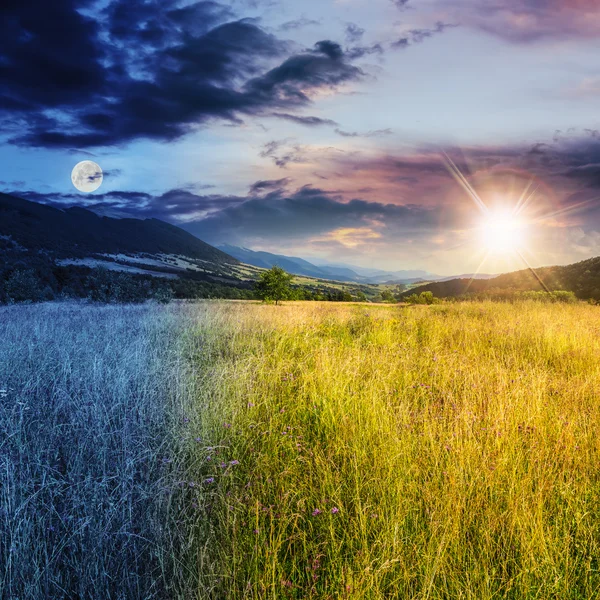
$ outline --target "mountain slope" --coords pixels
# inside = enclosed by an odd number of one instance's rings
[[[219,249],[233,256],[242,262],[255,266],[265,268],[269,268],[275,265],[279,266],[292,274],[325,279],[332,279],[340,281],[359,281],[360,277],[354,272],[348,269],[337,269],[329,270],[325,267],[319,267],[301,258],[285,256],[262,251],[254,251],[246,248],[242,248],[225,244],[218,246]]]
[[[257,267],[270,268],[276,264],[292,274],[343,282],[351,282],[367,284],[381,284],[411,283],[415,281],[436,279],[438,277],[428,272],[419,270],[403,271],[387,271],[379,269],[365,268],[341,263],[329,264],[320,258],[314,263],[304,259],[243,248],[224,244],[217,247],[243,262]]]
[[[44,249],[62,256],[83,256],[95,253],[117,254],[121,253],[176,254],[220,264],[238,264],[237,260],[178,227],[156,219],[121,219],[99,216],[88,210],[77,207],[60,209],[0,193],[0,236],[10,236],[15,242],[28,249]]]
[[[526,269],[510,273],[503,274],[489,279],[454,279],[447,281],[432,282],[412,289],[402,294],[401,297],[430,290],[436,297],[444,298],[461,296],[467,294],[488,294],[517,291],[544,290],[544,286],[549,290],[565,290],[574,292],[577,297],[584,299],[593,298],[600,301],[600,257],[596,257],[566,266],[556,266],[539,268],[534,270]]]

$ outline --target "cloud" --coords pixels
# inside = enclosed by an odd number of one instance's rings
[[[261,180],[256,182],[250,186],[249,192],[251,196],[260,194],[264,194],[266,192],[271,192],[277,190],[282,190],[288,186],[291,182],[291,178],[282,178],[275,180]]]
[[[380,55],[384,53],[383,47],[381,43],[376,43],[369,46],[355,46],[347,49],[346,52],[347,57],[352,60],[362,58],[362,57],[374,54],[378,54]]]
[[[546,39],[556,39],[588,37],[596,38],[600,29],[600,7],[597,0],[495,0],[483,3],[478,0],[459,0],[448,7],[448,3],[443,0],[439,0],[438,7],[446,15],[461,24],[477,28],[515,43],[528,43]]]
[[[409,30],[405,35],[394,42],[392,42],[391,47],[395,49],[404,49],[412,45],[421,43],[425,40],[432,37],[437,34],[443,33],[446,29],[456,27],[456,25],[438,21],[433,29],[422,28]]]
[[[356,43],[360,41],[365,33],[365,29],[361,27],[354,23],[347,23],[345,30],[345,37],[347,42],[352,43]]]
[[[299,124],[311,127],[325,125],[332,125],[334,126],[338,124],[330,119],[325,119],[314,116],[301,116],[285,113],[272,113],[273,116],[286,120]]]
[[[286,22],[279,26],[279,31],[286,31],[295,30],[309,26],[320,25],[319,21],[313,19],[309,19],[305,17],[304,17]]]
[[[566,95],[569,96],[578,98],[591,97],[600,97],[600,77],[586,77],[574,88],[566,90]]]
[[[289,253],[310,252],[363,261],[368,257],[384,262],[425,267],[433,271],[452,272],[454,264],[469,264],[477,249],[468,244],[469,236],[483,216],[473,201],[450,175],[439,148],[401,154],[382,154],[367,150],[344,152],[295,145],[292,140],[275,140],[264,147],[264,156],[281,165],[295,162],[294,181],[287,177],[255,181],[244,195],[207,194],[187,188],[172,189],[161,194],[121,190],[97,194],[43,194],[12,188],[15,195],[60,206],[82,205],[103,214],[144,218],[155,217],[177,224],[211,243],[228,243]],[[555,138],[522,145],[444,148],[489,208],[516,201],[525,189],[525,216],[536,223],[531,245],[544,260],[565,264],[589,256],[600,238],[600,132],[592,130],[575,135],[557,132]]]
[[[335,42],[323,39],[309,49],[293,52],[290,44],[265,31],[254,19],[235,19],[230,8],[209,0],[197,2],[180,8],[171,0],[114,0],[99,14],[91,0],[60,0],[50,3],[40,0],[24,3],[11,0],[4,9],[0,33],[3,43],[0,65],[0,125],[11,143],[25,146],[75,148],[118,145],[140,138],[171,141],[179,138],[204,123],[217,119],[239,122],[242,115],[263,115],[275,110],[285,113],[310,105],[315,95],[364,78],[361,69],[351,63],[357,53],[347,53]]]
[[[285,140],[274,140],[266,143],[260,153],[260,157],[272,159],[275,165],[281,168],[285,168],[290,163],[300,163],[308,160],[304,148],[297,144],[289,145],[290,140]]]
[[[385,235],[392,237],[404,232],[425,231],[435,227],[437,220],[434,209],[423,207],[385,204],[355,199],[344,203],[339,196],[318,188],[304,187],[290,194],[277,190],[225,209],[200,221],[186,224],[185,228],[201,238],[213,243],[227,242],[236,244],[267,243],[296,243],[313,239],[322,241],[343,237],[345,245],[352,244],[353,232],[364,239],[364,235],[357,234],[367,228],[378,234],[370,239],[384,239]]]
[[[338,128],[334,131],[343,137],[367,137],[365,138],[374,137],[378,137],[392,134],[393,132],[391,128],[382,129],[376,130],[372,130],[364,133],[352,132],[345,131]]]
[[[186,220],[203,217],[211,213],[245,201],[245,197],[215,195],[201,195],[194,193],[187,189],[176,188],[159,195],[154,195],[143,192],[118,190],[99,194],[97,193],[84,196],[76,193],[42,193],[33,191],[15,190],[9,190],[5,192],[25,199],[58,207],[82,206],[98,213],[112,216],[142,218],[156,218],[176,223]]]

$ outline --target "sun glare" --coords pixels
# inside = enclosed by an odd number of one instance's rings
[[[490,253],[503,254],[514,252],[519,250],[523,246],[525,229],[524,223],[510,212],[497,212],[488,216],[482,224],[480,229],[481,241]]]

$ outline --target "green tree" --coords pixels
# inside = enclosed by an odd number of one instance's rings
[[[423,291],[425,292],[421,292],[420,297],[422,299],[422,303],[430,305],[434,303],[434,297],[432,292],[430,291]]]
[[[255,289],[259,298],[265,301],[274,301],[276,305],[282,300],[290,298],[292,291],[290,286],[293,276],[289,274],[284,270],[277,266],[273,266],[272,268],[262,273],[255,285]]]
[[[9,302],[37,302],[44,299],[40,286],[40,282],[36,274],[33,270],[16,270],[10,275],[5,284],[5,292]]]
[[[382,302],[393,303],[397,301],[394,295],[391,290],[387,289],[383,289],[380,294]]]

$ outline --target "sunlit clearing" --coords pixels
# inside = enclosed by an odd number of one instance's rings
[[[496,212],[487,216],[480,229],[481,241],[490,253],[503,254],[517,251],[523,247],[525,231],[525,224],[510,212]]]

